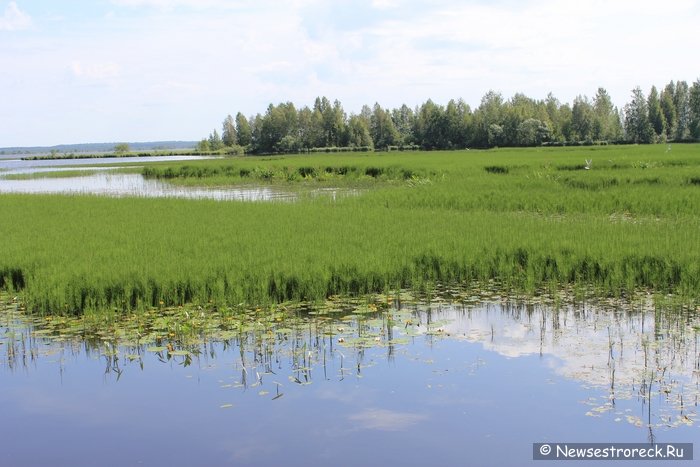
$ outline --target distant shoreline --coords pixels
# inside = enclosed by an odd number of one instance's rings
[[[131,152],[172,151],[194,151],[197,143],[196,141],[173,140],[167,141],[125,142],[85,143],[63,144],[48,146],[12,146],[0,147],[0,157],[5,156],[12,156],[25,157],[37,155],[53,155],[57,153],[61,155],[76,154],[86,154],[90,155],[99,154],[109,154],[115,152],[117,144],[127,144]]]
[[[205,156],[220,155],[220,152],[181,151],[155,151],[153,152],[133,152],[121,154],[116,153],[88,154],[76,154],[78,153],[34,156],[29,156],[21,157],[21,160],[27,161],[38,160],[60,160],[83,159],[114,158],[144,158],[151,157],[174,156]]]

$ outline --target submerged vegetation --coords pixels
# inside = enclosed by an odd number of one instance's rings
[[[362,184],[371,187],[358,197],[305,199],[295,203],[248,203],[195,200],[3,195],[0,199],[2,250],[0,257],[0,287],[17,292],[31,312],[50,314],[79,314],[94,310],[124,311],[182,305],[189,303],[223,307],[243,303],[258,305],[291,300],[320,300],[333,295],[357,295],[403,289],[429,289],[436,283],[497,280],[504,288],[536,293],[569,285],[601,295],[624,296],[643,290],[697,302],[700,292],[700,245],[696,240],[700,225],[700,160],[697,145],[527,149],[451,152],[320,155],[153,164],[144,174],[177,183],[204,185],[236,185],[241,183],[304,184],[327,186]]]

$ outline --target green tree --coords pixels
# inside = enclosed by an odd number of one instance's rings
[[[372,114],[372,109],[367,105],[363,105],[358,116],[360,118],[364,121],[368,129],[371,129]],[[371,130],[370,131],[370,136],[371,134]]]
[[[647,102],[640,88],[636,87],[633,91],[632,101],[625,106],[625,130],[628,141],[636,143],[649,143],[653,141],[653,131],[649,119]]]
[[[426,149],[444,149],[449,146],[448,121],[444,108],[429,99],[420,108],[417,114],[416,135],[421,146]]]
[[[121,155],[125,154],[129,152],[130,152],[130,147],[128,143],[119,143],[114,146],[114,152]]]
[[[503,129],[500,124],[502,121],[501,117],[503,110],[503,98],[501,94],[491,90],[484,95],[481,100],[480,105],[474,113],[473,136],[472,145],[479,147],[488,147],[496,145],[494,141],[498,140],[498,144],[502,144],[501,140],[503,133]],[[500,130],[496,131],[490,127],[494,125],[498,126]],[[498,138],[494,139],[497,132]]]
[[[572,134],[572,139],[579,141],[592,141],[594,133],[594,110],[592,105],[586,96],[579,96],[574,99],[572,110],[572,118],[571,122]]]
[[[199,152],[208,152],[212,149],[207,138],[204,138],[197,143],[196,150]]]
[[[325,97],[317,97],[314,103],[312,117],[312,126],[314,138],[310,147],[328,147],[332,145],[325,123],[324,114],[327,113],[330,106],[330,101]]]
[[[358,115],[351,115],[348,122],[348,146],[355,147],[373,147],[373,142],[368,125],[365,119]]]
[[[469,145],[470,139],[471,110],[467,104],[460,98],[458,101],[450,100],[445,108],[444,123],[447,127],[445,132],[446,138],[446,147],[451,148],[464,148]]]
[[[223,148],[224,146],[223,142],[217,130],[215,128],[212,133],[209,135],[208,140],[210,148],[213,151],[217,151]]]
[[[276,151],[284,153],[291,153],[298,152],[301,148],[300,142],[296,136],[288,134],[281,138],[281,140],[275,145]]]
[[[233,117],[229,114],[225,119],[222,124],[222,140],[224,145],[230,147],[235,146],[238,142],[236,129]]]
[[[560,109],[560,101],[550,92],[543,103],[547,118],[551,124],[551,140],[560,142],[566,140],[563,135],[562,120],[562,115]]]
[[[551,135],[551,131],[547,126],[547,125],[538,119],[532,118],[528,118],[521,123],[518,128],[518,140],[517,142],[519,146],[534,146],[542,144],[543,141],[548,141]]]
[[[700,78],[693,83],[693,84],[690,90],[689,104],[690,108],[690,132],[692,137],[696,139],[700,139]]]
[[[298,112],[293,103],[289,102],[278,105],[278,107],[284,119],[283,126],[283,130],[284,136],[282,137],[280,150],[284,152],[293,152],[298,151],[301,147],[301,143],[298,116]]]
[[[317,147],[323,147],[326,145],[323,126],[323,119],[320,111],[313,110],[306,106],[298,111],[297,117],[298,135],[300,147],[307,149]]]
[[[242,146],[249,146],[252,142],[252,132],[250,124],[247,118],[240,112],[238,112],[235,119],[236,123],[236,132],[238,143]]]
[[[263,117],[258,113],[253,117],[249,120],[249,124],[251,132],[251,142],[250,144],[251,152],[256,153],[261,152],[261,137],[262,133],[263,121]]]
[[[319,147],[331,147],[340,145],[345,127],[345,114],[339,101],[337,101],[332,105],[327,97],[317,97],[314,104],[314,126],[320,129],[320,137],[314,146]]]
[[[573,131],[572,126],[572,110],[571,106],[567,103],[560,106],[559,113],[559,124],[562,137],[564,141],[573,141],[574,139]]]
[[[370,132],[375,148],[386,148],[392,145],[396,145],[399,139],[399,134],[395,127],[390,113],[384,109],[377,103],[375,103],[370,120]]]
[[[292,103],[282,103],[277,106],[270,104],[266,113],[262,120],[262,124],[260,136],[260,150],[264,152],[284,152],[293,150],[301,145],[298,139],[297,111]],[[283,139],[285,140],[283,147],[280,145]]]
[[[488,145],[491,147],[495,147],[499,146],[503,144],[503,139],[504,131],[502,126],[494,123],[489,125],[488,132]]]
[[[414,144],[415,142],[414,128],[415,124],[415,116],[413,110],[404,103],[400,108],[392,110],[391,117],[398,134],[398,139],[400,144],[405,145]]]
[[[513,146],[520,145],[519,127],[526,119],[535,118],[537,111],[537,102],[521,93],[517,93],[503,106],[500,123],[503,128],[503,140],[502,145],[509,146]]]
[[[614,106],[610,97],[606,90],[602,87],[597,90],[596,96],[593,101],[594,122],[593,123],[593,139],[597,141],[616,141],[621,139],[622,135],[622,129],[618,109]]]
[[[677,116],[677,124],[675,136],[675,139],[680,140],[688,138],[690,134],[690,116],[689,93],[689,88],[687,82],[683,81],[678,81],[676,84],[674,96],[674,104]]]
[[[661,92],[660,99],[660,103],[666,124],[666,137],[669,141],[675,137],[678,123],[678,119],[674,101],[675,85],[672,80]]]
[[[666,132],[666,124],[658,92],[655,86],[652,86],[647,102],[648,104],[649,119],[651,126],[654,131],[656,140],[663,138],[665,138]]]
[[[321,111],[326,146],[336,147],[344,145],[346,121],[346,115],[342,107],[341,103],[336,99],[332,106],[326,97],[322,97],[319,108]]]

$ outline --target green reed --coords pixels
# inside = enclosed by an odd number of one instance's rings
[[[700,289],[700,184],[700,145],[674,145],[669,152],[667,146],[646,146],[295,156],[152,164],[146,175],[185,184],[218,185],[249,183],[288,186],[359,186],[365,188],[359,196],[339,199],[302,197],[295,203],[237,202],[165,199],[116,199],[92,196],[0,196],[0,234],[4,242],[0,254],[0,287],[19,292],[31,312],[79,314],[89,310],[127,310],[192,303],[233,304],[260,304],[290,300],[317,300],[339,294],[357,295],[406,288],[430,288],[434,283],[496,279],[505,286],[529,292],[571,284],[594,288],[601,295],[621,296],[643,289],[697,300]]]

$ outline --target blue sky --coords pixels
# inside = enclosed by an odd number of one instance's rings
[[[661,86],[672,80],[694,81],[700,77],[697,53],[700,48],[700,2],[691,0],[589,0],[583,3],[548,0],[501,1],[395,0],[278,0],[0,0],[0,146],[52,145],[61,143],[199,139],[218,127],[227,114],[264,112],[268,104],[291,100],[297,106],[310,105],[319,94],[342,101],[346,112],[359,112],[361,105],[377,102],[386,107],[420,104],[429,98],[444,105],[450,98],[462,98],[474,108],[490,88],[510,97],[517,92],[543,99],[550,91],[563,102],[571,102],[577,94],[593,95],[599,86],[605,87],[619,106],[627,102],[632,88],[638,85],[647,93],[652,84]]]

